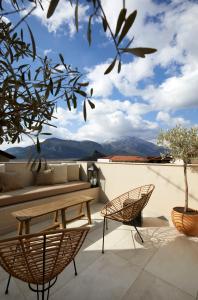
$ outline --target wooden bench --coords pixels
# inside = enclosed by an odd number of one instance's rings
[[[30,230],[30,223],[31,219],[55,212],[52,226],[51,226],[46,229],[52,229],[61,226],[62,228],[66,228],[66,224],[72,221],[83,217],[85,215],[82,211],[83,205],[86,204],[88,224],[91,224],[91,220],[90,203],[94,198],[82,195],[77,197],[71,196],[73,197],[65,197],[63,194],[62,197],[60,195],[58,200],[54,201],[44,204],[36,206],[13,212],[12,215],[17,219],[19,223],[18,230],[19,235],[23,234],[24,229],[25,234],[29,234]],[[66,211],[67,209],[75,206],[79,206],[80,204],[80,209],[79,213],[76,217],[66,220]],[[59,211],[61,216],[61,221],[58,221]]]

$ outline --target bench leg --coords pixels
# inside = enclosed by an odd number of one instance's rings
[[[80,204],[79,213],[80,216],[83,212],[83,204],[84,203]]]
[[[30,225],[29,220],[26,220],[25,223],[25,234],[29,234],[30,232]]]
[[[65,213],[65,209],[61,209],[61,218],[62,224],[62,228],[66,228],[66,222]]]
[[[58,210],[55,212],[54,213],[53,222],[54,224],[58,222]]]
[[[88,224],[92,224],[91,215],[90,206],[90,202],[86,202],[87,214],[88,220]]]
[[[23,221],[19,221],[18,226],[18,235],[22,235],[23,231]]]

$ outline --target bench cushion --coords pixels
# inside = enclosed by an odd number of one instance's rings
[[[0,191],[5,192],[13,190],[22,189],[24,187],[21,182],[21,180],[20,173],[14,172],[0,172]]]
[[[0,207],[6,206],[10,205],[24,202],[43,198],[71,192],[90,188],[90,184],[89,182],[79,181],[75,181],[73,182],[68,182],[63,184],[59,184],[46,186],[32,186],[26,187],[22,189],[8,192],[4,193],[0,193]]]
[[[78,164],[67,164],[68,176],[68,181],[78,181],[79,179],[79,173],[80,169]]]

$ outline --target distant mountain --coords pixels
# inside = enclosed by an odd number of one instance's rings
[[[162,148],[152,143],[146,141],[142,139],[135,137],[124,137],[117,140],[113,141],[106,142],[101,144],[88,140],[80,141],[68,140],[64,140],[56,138],[50,138],[41,143],[41,147],[43,155],[48,159],[79,159],[92,156],[95,151],[100,153],[104,153],[104,155],[129,155],[152,156],[158,156],[162,152]],[[35,146],[29,146],[27,147],[15,147],[7,149],[6,151],[11,154],[16,156],[17,159],[26,159],[35,154],[36,152]]]
[[[117,155],[128,155],[149,156],[159,156],[163,149],[163,148],[156,145],[152,143],[136,137],[132,137],[126,136],[128,137],[123,137],[117,140],[104,143],[103,146],[105,152],[107,153],[111,153]]]

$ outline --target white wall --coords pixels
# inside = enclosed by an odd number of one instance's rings
[[[100,198],[101,201],[110,200],[123,193],[139,186],[151,183],[155,185],[155,189],[148,205],[145,210],[149,211],[154,216],[165,216],[166,218],[170,218],[170,213],[173,206],[184,206],[184,193],[185,189],[184,185],[183,166],[174,164],[148,164],[143,163],[139,164],[133,163],[95,163],[100,170],[100,184],[102,191]],[[193,208],[198,210],[198,165],[189,165],[188,168],[189,194],[189,207]]]

